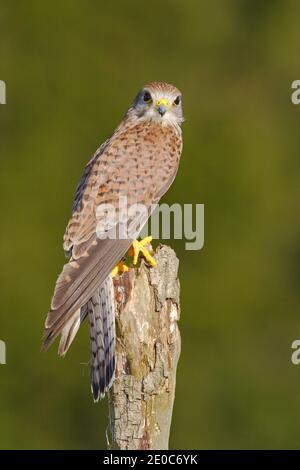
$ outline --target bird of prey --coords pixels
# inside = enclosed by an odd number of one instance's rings
[[[103,218],[97,216],[97,208],[103,204],[108,204],[118,212],[118,202],[121,197],[126,197],[128,205],[143,204],[147,212],[140,219],[140,231],[150,215],[153,207],[170,187],[176,175],[182,150],[182,138],[181,125],[183,118],[181,93],[175,86],[162,82],[153,82],[146,85],[141,89],[113,134],[100,146],[86,166],[76,191],[72,209],[72,214],[65,233],[63,246],[68,260],[57,280],[51,306],[46,319],[43,343],[43,349],[47,349],[53,342],[57,336],[61,335],[58,351],[59,355],[64,356],[73,340],[83,320],[88,317],[90,325],[91,354],[91,387],[95,402],[104,396],[113,383],[115,368],[115,325],[114,296],[112,276],[119,270],[113,269],[116,265],[124,271],[119,263],[132,245],[134,263],[141,251],[151,265],[155,265],[155,260],[145,249],[151,237],[139,242],[131,237],[112,236],[112,227],[105,229]],[[125,224],[128,228],[129,218],[125,220],[116,220],[117,228]]]

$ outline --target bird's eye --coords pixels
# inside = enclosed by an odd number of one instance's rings
[[[177,105],[175,106],[179,105],[180,101],[180,96],[177,96],[175,100],[174,101],[174,105]]]
[[[144,102],[150,102],[152,100],[151,95],[148,91],[145,91],[143,95],[143,98]]]

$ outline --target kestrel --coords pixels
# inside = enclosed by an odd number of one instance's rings
[[[43,349],[47,349],[59,334],[61,336],[58,351],[59,355],[64,356],[73,340],[83,320],[88,316],[90,324],[91,352],[91,381],[93,397],[95,401],[104,396],[113,383],[115,367],[115,324],[114,295],[112,277],[113,269],[117,264],[122,272],[127,268],[119,264],[132,244],[133,263],[136,263],[140,251],[151,265],[155,265],[155,261],[146,250],[146,245],[152,238],[139,242],[130,237],[112,236],[113,229],[119,234],[122,224],[127,226],[133,221],[128,219],[116,222],[115,226],[107,228],[97,210],[100,205],[107,204],[119,211],[118,204],[121,197],[126,197],[128,205],[143,204],[147,212],[140,219],[140,231],[150,215],[153,207],[170,187],[176,175],[182,150],[182,140],[181,123],[183,122],[182,99],[180,91],[172,85],[162,82],[153,82],[143,86],[112,136],[103,143],[86,166],[76,191],[72,209],[72,215],[65,232],[63,246],[68,260],[57,280],[50,310],[46,318],[43,345]]]

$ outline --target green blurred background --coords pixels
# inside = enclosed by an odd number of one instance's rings
[[[200,251],[185,251],[183,241],[171,242],[180,259],[182,313],[180,322],[182,345],[171,439],[171,448],[300,448],[300,368],[291,364],[291,342],[300,337],[300,242],[299,199],[300,158],[299,107],[293,105],[290,98],[292,80],[299,79],[300,3],[292,0],[218,0],[207,2],[198,0],[132,1],[0,1],[0,78],[7,83],[7,104],[0,107],[1,208],[0,337],[7,345],[7,365],[0,365],[0,448],[105,448],[105,430],[107,422],[107,403],[93,404],[89,386],[89,338],[87,327],[83,327],[65,360],[58,359],[55,347],[45,354],[39,352],[44,321],[57,275],[65,259],[61,244],[75,188],[84,166],[96,148],[115,128],[140,86],[151,80],[163,80],[176,84],[183,92],[186,121],[184,125],[184,149],[178,176],[164,202],[205,203],[205,248]]]

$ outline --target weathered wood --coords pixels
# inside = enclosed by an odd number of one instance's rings
[[[149,268],[143,260],[139,269],[132,269],[115,279],[117,344],[116,349],[116,379],[109,396],[109,431],[110,448],[126,450],[133,449],[168,449],[169,438],[175,392],[176,368],[180,353],[180,334],[177,323],[179,319],[179,282],[177,276],[179,263],[174,251],[166,246],[158,246],[155,256],[158,265],[154,268]]]

